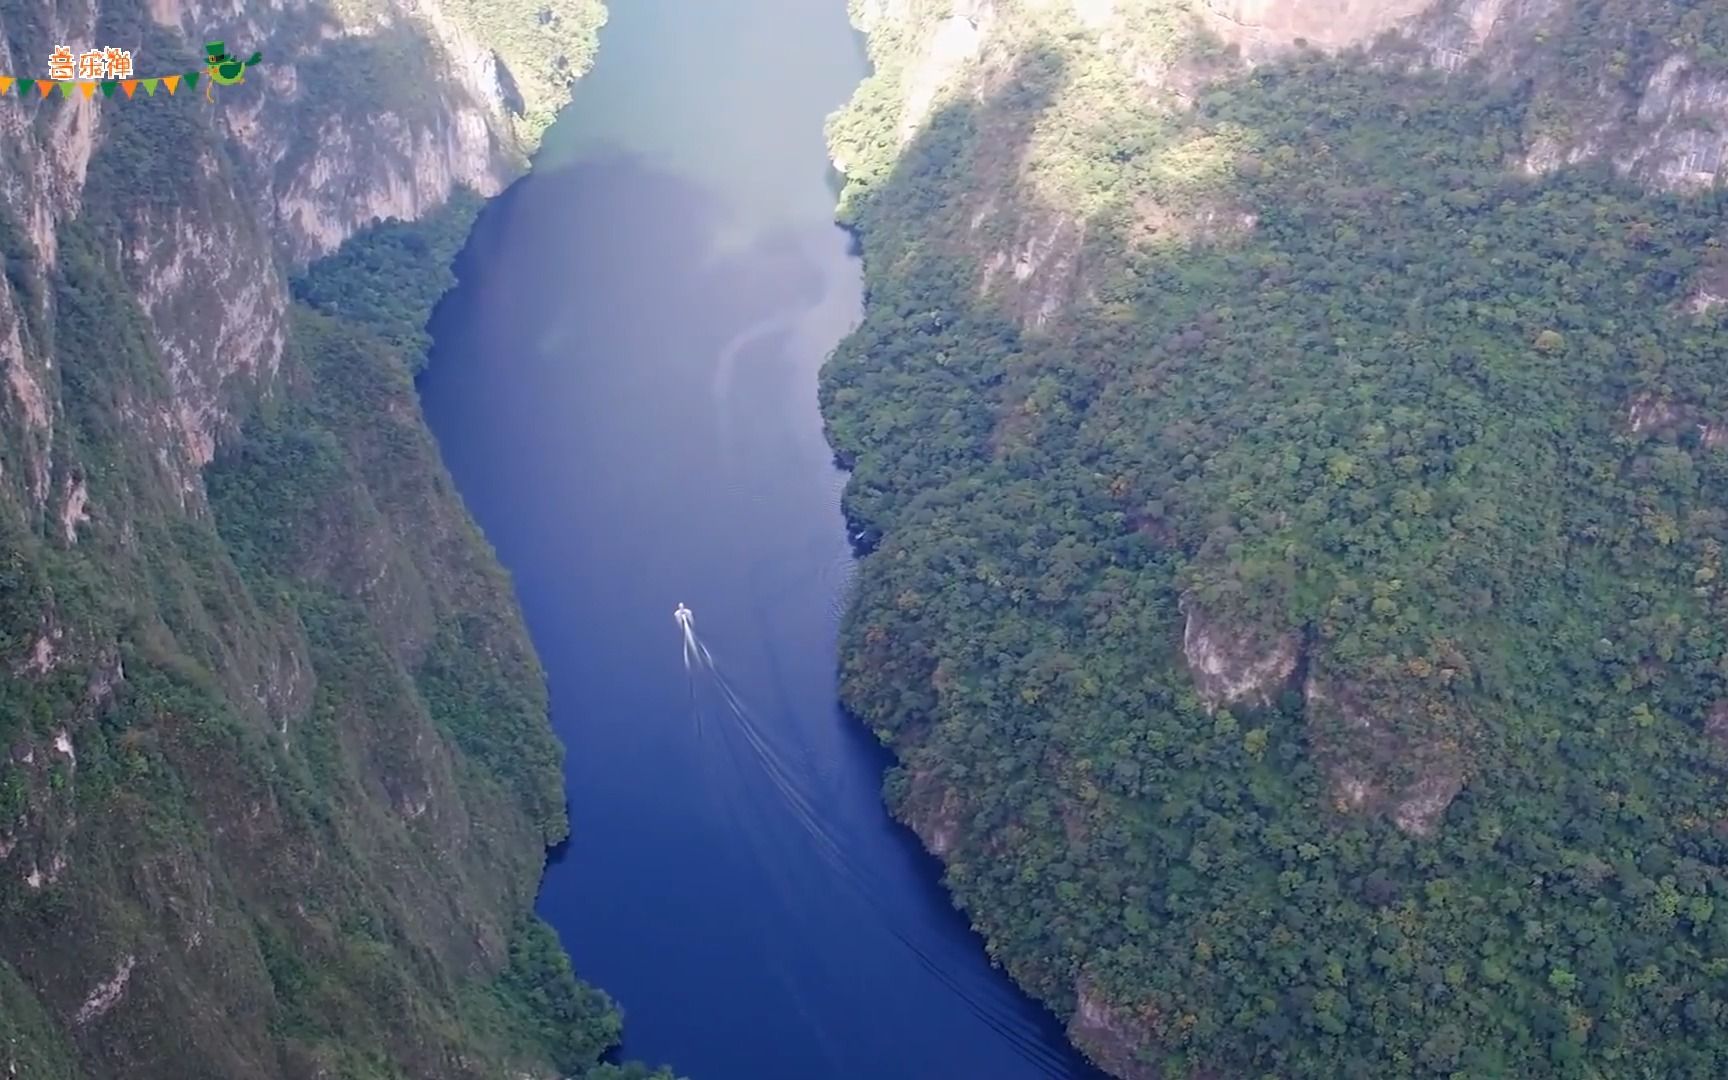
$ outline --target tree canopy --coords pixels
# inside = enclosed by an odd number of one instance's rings
[[[823,404],[837,448],[854,469],[846,509],[871,544],[842,643],[844,697],[902,756],[888,794],[908,822],[953,819],[947,881],[1015,978],[1067,1013],[1083,985],[1145,1034],[1141,1060],[1175,1075],[1384,1076],[1716,1076],[1728,1068],[1720,1025],[1728,963],[1728,808],[1722,797],[1728,666],[1720,560],[1728,529],[1721,311],[1694,304],[1700,277],[1720,269],[1725,195],[1653,195],[1587,165],[1536,179],[1512,169],[1531,127],[1529,87],[1308,54],[1208,82],[1188,110],[1131,106],[1127,81],[1088,37],[1026,34],[1033,77],[990,79],[1003,95],[956,96],[889,165],[868,169],[846,205],[864,240],[870,298],[864,323],[824,371]],[[1229,625],[1300,641],[1302,670],[1266,708],[1206,709],[1182,658],[1184,596]],[[1351,808],[1340,783],[1361,776],[1389,791],[1421,780],[1441,753],[1464,781],[1429,835]],[[1303,677],[1354,696],[1388,749],[1378,755],[1351,742]],[[855,147],[896,117],[868,94],[834,129]],[[1026,240],[1066,228],[1085,234],[1072,260]],[[1068,298],[1043,326],[1035,310],[1052,294]]]

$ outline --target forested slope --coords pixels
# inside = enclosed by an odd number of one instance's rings
[[[1413,4],[1372,25],[1338,26],[1274,2],[1220,23],[1221,3],[859,5],[878,70],[830,132],[850,180],[843,211],[863,236],[870,296],[864,323],[823,373],[832,440],[854,469],[846,507],[872,544],[842,643],[846,701],[900,753],[889,799],[947,863],[949,885],[1013,975],[1069,1018],[1074,1039],[1117,1076],[1716,1076],[1728,1068],[1721,1028],[1728,960],[1727,652],[1721,558],[1728,535],[1728,356],[1724,356],[1721,156],[1728,21],[1715,6],[1649,0],[1494,6],[1495,19]]]
[[[566,835],[559,746],[548,728],[542,679],[505,578],[444,474],[412,390],[427,317],[480,200],[463,185],[494,191],[516,173],[536,132],[591,52],[602,10],[585,0],[522,7],[355,2],[227,11],[122,0],[92,5],[0,3],[4,74],[36,73],[55,44],[131,46],[141,73],[193,64],[208,36],[267,60],[221,98],[0,99],[0,727],[0,1075],[21,1078],[513,1077],[646,1075],[596,1062],[619,1035],[619,1016],[605,996],[576,982],[554,934],[531,914],[546,847]],[[538,85],[511,92],[510,64]],[[380,214],[425,220],[368,227]]]

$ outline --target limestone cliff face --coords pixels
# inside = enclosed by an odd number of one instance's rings
[[[414,1076],[500,1076],[453,1013],[455,987],[493,976],[509,956],[511,924],[527,915],[545,844],[564,829],[555,792],[522,798],[556,770],[554,744],[535,705],[540,677],[505,583],[450,488],[421,422],[406,361],[294,310],[288,278],[379,217],[416,218],[440,209],[459,186],[494,193],[524,166],[534,135],[591,52],[598,5],[557,0],[519,17],[458,0],[216,5],[197,0],[10,6],[0,16],[8,73],[39,69],[55,44],[131,46],[140,74],[193,67],[207,38],[266,56],[241,87],[156,100],[0,102],[0,585],[0,994],[55,1035],[24,1039],[0,1016],[0,1073],[13,1076],[356,1076],[377,1053]],[[501,784],[485,745],[457,727],[480,684],[509,688],[483,712],[523,716],[525,745],[552,761],[531,784]],[[225,453],[232,494],[219,514],[207,487]],[[76,1073],[31,1073],[36,1053],[77,1062]],[[401,1018],[392,1035],[376,1010]]]
[[[236,16],[230,8],[191,0],[153,0],[141,8],[128,3],[33,8],[41,23],[24,26],[0,14],[0,31],[20,72],[45,61],[47,42],[133,41],[139,69],[179,70],[195,59],[206,36],[264,49],[267,61],[212,105],[181,100],[122,105],[94,99],[36,105],[11,99],[0,111],[0,155],[11,167],[0,192],[0,211],[18,245],[0,292],[0,493],[38,521],[55,521],[65,544],[76,545],[82,523],[120,513],[87,487],[77,451],[67,445],[51,324],[63,232],[87,220],[138,306],[160,367],[161,391],[125,402],[124,416],[183,509],[195,514],[202,499],[201,471],[253,401],[270,393],[285,342],[289,274],[308,259],[328,253],[358,229],[381,218],[415,219],[441,205],[458,185],[492,195],[523,167],[529,147],[518,135],[522,103],[498,51],[477,41],[464,19],[434,2],[385,0],[364,5],[274,4]],[[116,122],[141,119],[125,110],[177,110],[161,145],[142,146],[135,165],[180,177],[155,198],[131,198],[110,189],[133,182],[118,176],[100,196],[101,210],[85,205],[92,159],[107,142],[144,143],[154,135],[112,130]],[[574,52],[589,50],[596,19],[577,28]],[[356,68],[376,68],[357,84]],[[545,24],[528,30],[558,38]]]
[[[995,0],[960,0],[951,4],[943,0],[852,0],[853,22],[865,33],[880,53],[908,57],[903,63],[890,64],[890,70],[878,72],[885,82],[891,82],[891,94],[898,117],[894,130],[897,145],[902,146],[914,136],[942,94],[950,91],[969,63],[976,59],[994,22]]]
[[[172,393],[155,418],[173,434],[163,451],[187,495],[196,498],[196,476],[232,419],[233,404],[269,382],[282,349],[287,267],[330,252],[355,230],[378,218],[414,219],[440,205],[458,185],[490,196],[523,167],[527,150],[519,134],[521,96],[499,52],[477,40],[467,20],[431,0],[385,0],[363,5],[275,4],[236,16],[229,7],[188,0],[153,0],[140,12],[125,4],[36,8],[44,29],[0,25],[19,73],[45,64],[46,43],[143,39],[134,54],[139,67],[179,70],[210,36],[265,51],[266,61],[211,108],[175,101],[149,107],[182,109],[208,137],[197,145],[178,199],[121,206],[123,260],[162,352]],[[0,202],[33,248],[30,281],[48,281],[58,264],[57,229],[80,214],[89,164],[120,106],[95,100],[58,103],[43,120],[31,121],[37,106],[11,101],[0,115],[0,153],[13,167]],[[27,304],[13,285],[0,285],[0,362],[22,445],[5,479],[41,509],[47,501],[56,411],[48,353],[20,325]],[[528,28],[552,41],[574,32],[578,54],[590,49],[594,26]],[[557,107],[555,96],[537,103],[542,110]]]
[[[1143,82],[1188,89],[1190,76],[1134,49],[1119,28],[1155,12],[1180,32],[1205,32],[1232,48],[1243,64],[1263,63],[1301,48],[1375,50],[1376,56],[1456,71],[1475,60],[1497,78],[1535,78],[1539,94],[1564,95],[1572,118],[1563,131],[1532,131],[1527,162],[1538,171],[1599,156],[1653,185],[1678,188],[1706,185],[1722,173],[1728,136],[1712,129],[1728,101],[1728,73],[1705,61],[1681,33],[1647,70],[1612,69],[1600,72],[1586,96],[1561,83],[1560,60],[1545,43],[1587,17],[1586,6],[1574,0],[1199,0],[1171,4],[1127,0],[853,0],[854,20],[887,63],[878,69],[899,114],[896,131],[904,144],[936,104],[978,76],[1005,43],[991,37],[1000,7],[1040,11],[1052,20],[1098,37]],[[1630,41],[1636,28],[1620,24],[1603,30]]]
[[[1206,0],[1199,8],[1206,25],[1222,38],[1239,46],[1244,56],[1254,60],[1272,57],[1300,41],[1317,48],[1337,49],[1368,42],[1383,33],[1397,29],[1428,7],[1432,0],[1247,0]]]
[[[1595,27],[1593,8],[1575,0],[852,0],[853,20],[868,36],[875,72],[830,129],[834,158],[851,183],[843,208],[881,180],[897,154],[950,103],[968,102],[988,110],[1006,86],[1021,88],[1010,115],[989,118],[993,126],[1020,119],[1035,131],[1006,131],[996,143],[1005,151],[970,163],[974,180],[959,195],[966,233],[957,241],[981,258],[980,292],[997,298],[1031,329],[1054,328],[1061,312],[1096,294],[1085,270],[1086,230],[1105,192],[1046,169],[1043,147],[1058,147],[1081,125],[1105,122],[1114,108],[1182,111],[1209,82],[1305,48],[1366,50],[1372,62],[1461,73],[1466,67],[1502,82],[1528,81],[1535,99],[1523,146],[1509,165],[1533,174],[1587,161],[1603,161],[1654,189],[1692,192],[1719,181],[1728,163],[1728,71],[1708,61],[1694,34],[1678,33],[1653,61],[1603,70],[1584,85],[1550,43],[1563,34],[1605,35],[1631,48],[1636,29],[1618,24]],[[1200,204],[1134,206],[1129,214],[1145,238],[1154,243],[1228,238],[1255,227],[1252,217],[1231,206]],[[1108,77],[1089,71],[1084,87],[1027,59],[1037,34],[1086,41],[1091,56],[1115,69]],[[1056,105],[1035,118],[1033,99]],[[1192,169],[1197,162],[1174,162],[1171,170]]]
[[[1586,5],[1569,0],[1400,0],[1387,4],[1362,0],[1204,0],[1206,25],[1251,62],[1269,60],[1300,45],[1329,49],[1365,47],[1454,73],[1475,61],[1498,79],[1531,79],[1543,122],[1530,128],[1519,165],[1531,174],[1598,159],[1654,188],[1681,191],[1707,188],[1719,179],[1728,165],[1728,135],[1717,122],[1728,110],[1728,72],[1709,69],[1679,37],[1644,71],[1609,67],[1581,86],[1563,70],[1565,61],[1547,44],[1587,17]],[[1600,33],[1630,42],[1636,28],[1625,24],[1601,26]]]
[[[831,142],[835,163],[854,186],[843,199],[842,212],[859,187],[881,180],[889,164],[948,103],[982,99],[987,90],[1021,79],[1032,94],[1048,93],[1049,81],[1038,73],[1017,70],[1017,41],[995,38],[999,0],[852,0],[853,21],[866,32],[875,69],[833,128]],[[1001,298],[1028,327],[1040,328],[1075,299],[1085,232],[1084,215],[1042,200],[1027,179],[1033,162],[1017,152],[1028,141],[1014,115],[993,117],[1007,129],[997,144],[1004,152],[973,163],[977,181],[957,193],[966,230],[963,244],[988,252],[979,284],[981,294]],[[867,141],[854,141],[854,132],[872,132]],[[892,130],[891,139],[873,134]]]
[[[1670,55],[1649,78],[1637,96],[1634,135],[1614,159],[1620,167],[1655,186],[1679,190],[1708,188],[1717,182],[1728,168],[1728,134],[1719,130],[1716,120],[1728,113],[1728,76],[1702,72],[1691,58],[1681,54]]]

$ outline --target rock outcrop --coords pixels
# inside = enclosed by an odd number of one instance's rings
[[[1200,5],[1207,27],[1223,40],[1238,47],[1242,55],[1251,61],[1268,59],[1299,45],[1333,50],[1370,43],[1382,34],[1396,29],[1428,8],[1433,0],[1298,0],[1206,0]]]
[[[1320,675],[1310,674],[1303,687],[1311,742],[1332,780],[1333,809],[1345,813],[1382,814],[1408,835],[1425,836],[1433,833],[1466,780],[1466,761],[1461,737],[1464,725],[1453,704],[1434,699],[1414,686],[1376,690],[1340,685]]]
[[[1185,596],[1180,606],[1184,614],[1183,654],[1202,700],[1211,708],[1240,704],[1269,706],[1283,690],[1290,688],[1301,658],[1301,640],[1295,632],[1268,633],[1260,629],[1235,627],[1205,611],[1199,603]]]
[[[1143,1032],[1153,1018],[1113,1005],[1095,989],[1090,979],[1083,975],[1077,980],[1075,988],[1077,1004],[1067,1026],[1067,1034],[1071,1042],[1082,1049],[1092,1061],[1122,1080],[1161,1080],[1162,1074],[1156,1067],[1143,1063],[1139,1055],[1145,1041]]]
[[[904,803],[896,809],[899,815],[913,830],[930,853],[939,857],[947,855],[952,851],[960,830],[959,817],[961,806],[954,790],[929,771],[915,769],[911,773]]]

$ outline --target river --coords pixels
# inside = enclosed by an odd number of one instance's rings
[[[823,147],[823,122],[867,71],[841,0],[633,0],[614,4],[597,63],[554,128],[533,173],[486,208],[456,266],[460,283],[439,307],[422,399],[450,471],[514,581],[549,682],[554,726],[565,745],[573,840],[548,866],[539,911],[559,932],[581,976],[613,994],[627,1014],[622,1056],[667,1064],[695,1080],[985,1080],[1096,1076],[1067,1045],[1056,1021],[989,964],[982,944],[939,887],[940,866],[885,814],[879,792],[888,755],[836,706],[836,631],[853,565],[838,502],[844,480],[825,445],[816,399],[817,368],[860,314],[861,270],[845,234],[830,223],[836,194]],[[681,601],[694,611],[694,659],[672,614]]]

